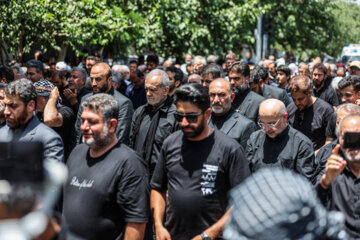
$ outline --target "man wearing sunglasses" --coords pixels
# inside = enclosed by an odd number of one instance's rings
[[[234,62],[229,68],[229,72],[228,77],[231,84],[232,89],[235,94],[235,98],[232,104],[233,108],[238,110],[241,114],[253,121],[256,122],[258,121],[258,110],[260,104],[265,98],[254,92],[250,90],[248,86],[250,77],[250,70],[249,65],[243,62]]]
[[[202,240],[218,239],[222,232],[230,212],[227,208],[227,194],[230,189],[243,181],[250,173],[243,149],[236,141],[217,130],[210,128],[207,123],[211,114],[209,95],[206,88],[198,84],[185,84],[175,91],[176,110],[175,117],[181,129],[168,137],[164,142],[160,156],[151,181],[151,209],[153,213],[156,239],[177,239],[182,240],[195,239]],[[166,220],[162,219],[166,208]]]
[[[259,114],[260,118],[258,123],[261,129],[251,135],[247,145],[246,152],[247,158],[252,172],[255,172],[264,167],[272,167],[289,168],[311,180],[312,180],[315,168],[314,163],[314,152],[312,142],[304,135],[300,132],[289,126],[287,120],[288,115],[286,111],[286,107],[282,101],[275,99],[268,99],[261,103],[259,110]]]

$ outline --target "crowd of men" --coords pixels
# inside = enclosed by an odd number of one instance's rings
[[[360,147],[349,147],[345,144],[347,135],[360,133],[360,62],[354,61],[346,66],[324,63],[318,58],[312,62],[286,65],[285,60],[270,57],[255,65],[248,53],[242,61],[231,51],[222,66],[217,64],[215,56],[204,57],[187,54],[183,65],[167,60],[161,63],[157,55],[147,55],[146,64],[133,60],[128,65],[112,65],[94,56],[89,56],[85,62],[71,68],[64,62],[46,64],[36,59],[30,60],[23,65],[0,66],[0,141],[41,141],[44,146],[43,156],[46,162],[55,160],[66,163],[69,173],[57,211],[61,213],[59,239],[192,239],[196,240],[223,239],[223,232],[228,221],[234,224],[249,217],[236,215],[232,211],[235,199],[230,206],[228,196],[231,189],[245,182],[247,178],[263,169],[287,169],[300,176],[316,190],[317,198],[328,210],[340,211],[344,217],[344,229],[349,239],[360,239]],[[301,235],[312,234],[317,237],[326,237],[331,232],[332,239],[343,239],[343,232],[336,236],[324,225],[317,229],[303,228]],[[250,208],[255,199],[240,194],[239,198]],[[240,226],[244,239],[251,238],[252,231]],[[265,202],[257,207],[267,210],[274,207]],[[282,198],[275,193],[270,198]],[[264,214],[258,211],[250,214]]]

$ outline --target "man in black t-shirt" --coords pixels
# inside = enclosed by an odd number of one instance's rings
[[[64,158],[65,162],[75,144],[72,137],[72,132],[74,131],[75,115],[72,109],[59,103],[59,97],[60,95],[57,87],[53,87],[55,86],[49,82],[39,81],[34,84],[37,94],[37,99],[36,114],[40,121],[45,123],[46,125],[50,127],[58,133],[62,139],[64,144]]]
[[[333,112],[332,107],[326,102],[319,98],[312,96],[312,82],[308,77],[304,76],[297,76],[291,80],[290,80],[288,89],[291,94],[293,101],[287,108],[289,124],[294,128],[298,130],[308,137],[313,143],[315,151],[316,150],[320,149],[325,143],[326,138],[325,133],[326,128]]]
[[[325,101],[334,107],[338,106],[339,104],[338,98],[335,91],[331,86],[330,84],[328,85],[326,84],[325,79],[327,71],[327,70],[324,64],[319,63],[314,65],[313,70],[312,76],[314,88],[312,92],[313,96],[321,99]]]
[[[67,181],[64,186],[64,192],[62,226],[62,231],[60,239],[103,239],[125,239],[142,240],[148,215],[148,177],[139,157],[134,151],[119,141],[116,137],[117,118],[119,109],[117,101],[111,96],[107,94],[97,94],[86,99],[81,106],[83,110],[81,117],[82,121],[81,128],[84,143],[77,146],[71,153],[67,163],[69,172]]]
[[[206,88],[197,84],[187,84],[176,90],[175,95],[177,111],[174,115],[181,129],[168,137],[164,142],[158,163],[151,181],[151,209],[153,213],[156,239],[175,239],[179,240],[198,239],[216,239],[221,235],[230,211],[227,207],[227,194],[230,189],[243,181],[250,173],[243,149],[236,141],[217,130],[210,128],[207,123],[211,113],[209,96]],[[165,227],[162,223],[166,207]],[[168,191],[168,197],[165,196]]]

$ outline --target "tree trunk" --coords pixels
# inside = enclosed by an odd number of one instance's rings
[[[65,61],[67,51],[68,47],[69,46],[65,46],[62,42],[61,47],[61,49],[58,56],[57,61],[57,62],[61,61]]]

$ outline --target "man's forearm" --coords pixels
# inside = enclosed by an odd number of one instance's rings
[[[127,223],[125,230],[125,233],[124,240],[143,240],[145,231],[146,223]]]
[[[229,217],[232,209],[232,207],[228,210],[227,210],[225,214],[214,224],[210,227],[204,231],[203,232],[209,236],[212,238],[210,239],[214,239],[220,236],[222,233]]]
[[[150,203],[151,211],[153,216],[155,228],[157,226],[162,226],[163,224],[163,218],[165,211],[166,203],[165,192],[161,192],[156,190],[152,190],[151,193]]]
[[[45,124],[51,127],[58,127],[62,125],[62,116],[58,111],[56,107],[57,100],[55,99],[50,98],[47,103],[44,109],[44,113],[43,115]]]

